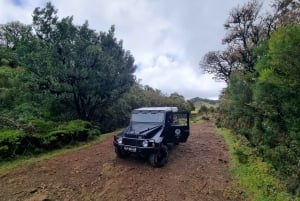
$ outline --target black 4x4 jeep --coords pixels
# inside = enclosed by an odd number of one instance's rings
[[[189,112],[178,112],[177,107],[147,107],[133,110],[131,116],[130,124],[123,132],[115,136],[114,137],[114,141],[115,151],[118,157],[123,158],[127,157],[132,153],[138,154],[144,158],[148,157],[151,164],[155,167],[162,167],[168,162],[168,145],[173,144],[177,145],[181,142],[186,142],[189,135]]]

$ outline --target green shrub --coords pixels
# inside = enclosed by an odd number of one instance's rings
[[[224,136],[226,143],[228,144],[231,156],[230,168],[237,181],[244,187],[248,195],[249,200],[258,201],[264,200],[265,201],[299,201],[300,199],[287,193],[288,191],[284,184],[284,181],[277,178],[277,175],[272,165],[267,161],[265,161],[261,158],[254,154],[257,151],[256,148],[251,147],[250,148],[246,138],[239,135],[233,135],[229,130],[225,129],[217,129],[218,133]],[[299,182],[300,178],[294,177],[290,179],[291,183],[290,188],[294,189],[296,196],[299,189],[300,191]]]
[[[20,154],[21,150],[21,142],[23,138],[25,135],[23,131],[19,130],[3,129],[5,130],[0,130],[0,157],[3,158],[8,157],[12,157],[16,155],[16,154]]]
[[[97,136],[101,135],[101,133],[99,129],[92,129],[88,131],[88,139],[93,139]]]
[[[86,131],[86,130],[91,128],[92,127],[91,123],[87,122],[88,121],[78,120],[74,120],[70,121],[61,127],[65,130],[69,132],[73,132]]]
[[[74,143],[78,141],[86,141],[89,139],[91,139],[100,134],[100,131],[91,127],[93,126],[88,122],[81,120],[73,120],[71,121],[59,126],[56,130],[50,132],[46,135],[42,137],[42,145],[47,149],[51,149]]]
[[[0,61],[0,65],[7,66],[9,65],[10,61],[6,59],[2,58]]]
[[[24,130],[28,133],[39,133],[41,134],[50,132],[54,130],[56,126],[56,124],[54,122],[50,121],[45,121],[47,120],[32,118],[34,119],[29,120],[29,122],[24,126]]]
[[[41,144],[42,148],[47,149],[52,149],[60,147],[63,144],[68,144],[65,142],[67,137],[64,137],[64,142],[58,140],[62,138],[62,136],[68,136],[67,133],[66,133],[63,131],[57,130],[59,131],[53,131],[46,135],[42,136],[41,140]]]
[[[86,141],[88,138],[88,132],[92,127],[92,126],[89,122],[81,120],[73,120],[69,122],[64,126],[62,127],[66,134],[67,134],[71,136],[71,140],[80,141]]]
[[[4,158],[13,157],[17,155],[23,154],[34,153],[39,153],[46,150],[50,150],[58,148],[81,141],[85,141],[90,140],[101,134],[99,130],[92,126],[89,122],[81,120],[74,120],[70,121],[58,126],[53,122],[35,118],[30,118],[30,120],[28,119],[28,123],[22,126],[23,130],[11,129],[7,128],[0,130],[0,158]]]
[[[237,148],[236,149],[234,153],[237,157],[238,161],[243,164],[247,163],[248,162],[248,158],[249,158],[247,154],[244,152],[243,148],[239,147]]]

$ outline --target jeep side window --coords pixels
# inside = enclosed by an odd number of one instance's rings
[[[172,125],[179,125],[178,119],[177,115],[173,115],[173,120]]]
[[[181,126],[187,126],[188,124],[187,119],[187,115],[185,114],[174,114],[173,117],[173,121],[172,125]]]

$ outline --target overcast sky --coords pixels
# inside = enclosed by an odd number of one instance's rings
[[[199,62],[204,55],[209,51],[222,49],[221,40],[225,33],[223,25],[231,9],[239,5],[242,5],[249,0],[137,0],[52,0],[53,5],[57,8],[59,17],[74,16],[74,23],[81,26],[87,19],[91,28],[100,31],[107,31],[113,23],[116,27],[116,37],[123,40],[123,47],[131,52],[135,58],[135,62],[138,67],[135,74],[143,85],[148,85],[159,90],[168,95],[175,92],[185,96],[188,99],[195,97],[217,99],[222,88],[226,86],[224,83],[215,81],[211,79],[211,75],[203,74],[199,67]],[[0,0],[0,25],[12,21],[19,21],[29,25],[32,21],[32,13],[35,7],[44,7],[47,1],[41,0]]]

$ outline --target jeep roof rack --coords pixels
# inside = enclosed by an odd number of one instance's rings
[[[134,110],[139,111],[168,111],[177,112],[178,110],[178,108],[176,107],[144,107],[142,108],[138,108]]]

